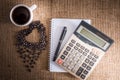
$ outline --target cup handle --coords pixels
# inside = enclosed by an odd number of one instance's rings
[[[35,4],[31,6],[30,9],[32,11],[36,9],[37,8],[37,4],[36,6]]]

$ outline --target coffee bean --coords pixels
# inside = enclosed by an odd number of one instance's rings
[[[29,67],[34,68],[33,64],[32,66]]]
[[[31,69],[27,69],[28,72],[31,72]]]

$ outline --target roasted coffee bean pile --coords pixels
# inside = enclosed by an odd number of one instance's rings
[[[24,62],[25,66],[30,73],[31,71],[31,69],[34,68],[34,64],[35,66],[37,59],[38,61],[39,55],[40,55],[42,50],[45,50],[47,41],[46,40],[45,27],[43,26],[44,25],[39,22],[41,21],[34,21],[36,22],[32,22],[29,26],[29,28],[22,30],[18,32],[17,31],[16,39],[16,43],[17,51],[20,55],[20,56],[23,60],[23,64]],[[25,38],[27,36],[31,33],[33,29],[35,29],[36,27],[39,33],[40,33],[40,37],[39,42],[34,42],[36,43],[32,42],[28,42]]]

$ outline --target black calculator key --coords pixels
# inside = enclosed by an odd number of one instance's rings
[[[86,59],[85,62],[88,63],[91,61],[88,59]]]
[[[64,51],[63,54],[66,55],[69,53],[66,51]]]
[[[72,39],[71,42],[73,43],[77,42],[76,41]]]
[[[83,72],[86,76],[88,73],[88,71],[86,70]]]
[[[85,79],[86,76],[83,74],[80,76],[82,79]]]
[[[89,65],[92,66],[95,64],[92,62],[90,62]]]
[[[80,76],[80,75],[84,69],[81,67],[80,67],[76,73],[76,75]]]
[[[73,48],[76,50],[78,50],[78,47],[76,46]]]
[[[87,65],[88,64],[83,63],[82,66],[83,67],[85,68]]]
[[[89,70],[92,68],[89,66],[88,65],[86,69]]]
[[[63,56],[62,54],[60,58],[64,60],[65,58],[64,54]]]
[[[68,51],[70,51],[71,49],[68,45],[66,49]]]
[[[68,46],[73,47],[73,44],[71,43],[68,44],[70,45]]]
[[[76,46],[80,47],[80,44],[78,43],[76,43]]]

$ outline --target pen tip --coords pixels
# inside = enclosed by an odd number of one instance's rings
[[[67,28],[68,27],[64,26],[64,30],[67,30]]]

